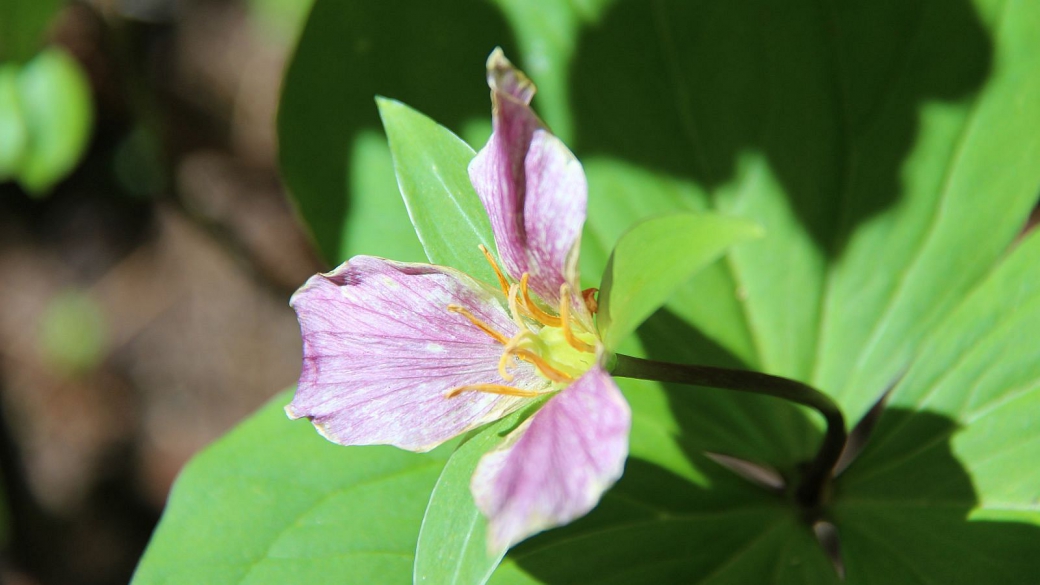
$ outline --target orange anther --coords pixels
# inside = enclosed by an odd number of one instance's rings
[[[451,304],[447,306],[447,310],[454,313],[461,314],[477,327],[503,345],[507,345],[509,341],[505,336],[494,329],[489,325],[479,319],[468,310],[458,305]]]
[[[587,288],[582,291],[582,296],[586,306],[590,313],[590,314],[595,315],[598,310],[598,303],[596,297],[599,289],[595,288]]]
[[[498,280],[503,293],[508,296],[509,292],[509,285],[508,281],[500,269],[497,263],[487,248],[483,244],[479,244],[479,248],[492,268]]]
[[[594,353],[595,348],[592,346],[575,337],[570,327],[569,316],[571,297],[569,286],[566,283],[561,285],[560,294],[560,318],[562,322],[562,330],[566,341],[575,349],[589,353]]]
[[[561,321],[559,317],[553,316],[541,310],[532,300],[529,294],[528,287],[529,273],[525,272],[521,277],[520,288],[525,308],[532,318],[546,326],[557,327],[561,327]]]
[[[528,390],[497,384],[475,384],[458,387],[450,390],[443,395],[447,398],[453,398],[464,392],[471,391],[482,392],[509,396],[524,397],[536,397],[541,393],[534,391]]]

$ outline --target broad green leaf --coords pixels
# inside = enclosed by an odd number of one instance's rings
[[[893,396],[867,449],[838,483],[842,496],[835,508],[850,569],[878,576],[916,573],[927,583],[981,582],[1022,583],[1032,582],[1040,572],[1040,481],[1040,425],[1035,424],[1040,410],[1040,363],[1033,340],[1040,322],[1040,233],[1034,233],[931,335]]]
[[[705,584],[782,582],[791,583],[839,583],[832,569],[798,520],[781,509],[762,506],[704,512],[676,512],[656,510],[660,515],[642,520],[630,519],[612,522],[613,526],[601,527],[539,546],[533,544],[512,554],[490,581],[494,585],[526,585],[540,583],[595,584],[661,583]]]
[[[675,290],[696,272],[717,259],[732,245],[761,235],[760,229],[752,223],[742,219],[711,215],[677,214],[648,220],[637,225],[621,237],[613,251],[604,272],[599,297],[600,305],[597,322],[604,345],[613,349],[671,297]]]
[[[51,48],[43,51],[21,69],[18,80],[23,116],[28,138],[17,179],[24,189],[37,195],[44,194],[75,167],[84,152],[89,140],[93,123],[93,106],[89,84],[78,63],[60,49]]]
[[[488,548],[486,528],[486,521],[474,503],[470,490],[470,480],[482,456],[502,442],[505,436],[540,406],[540,402],[472,433],[454,452],[443,469],[430,497],[420,532],[415,561],[414,582],[460,585],[485,583],[507,551],[493,551]]]
[[[428,454],[415,454],[389,447],[342,447],[324,440],[307,421],[289,422],[282,409],[291,396],[285,392],[245,423],[192,460],[177,480],[165,513],[134,576],[133,585],[196,583],[213,585],[322,582],[333,576],[337,583],[407,583],[411,577],[415,546],[426,500],[453,445],[446,445]]]
[[[0,68],[0,181],[5,181],[18,173],[27,148],[28,140],[28,132],[24,120],[18,86],[18,79],[19,67],[12,64],[2,64]]]
[[[47,28],[65,2],[65,0],[4,0],[0,5],[0,62],[8,61],[23,62],[31,58],[39,49],[43,43]]]
[[[908,120],[914,120],[917,137],[901,162],[901,196],[851,235],[830,276],[822,321],[819,357],[812,381],[834,394],[853,417],[864,411],[874,399],[910,362],[927,333],[953,309],[1015,238],[1035,202],[1040,184],[1040,79],[1032,74],[1040,65],[1035,33],[1040,24],[1040,5],[1028,2],[979,0],[972,5],[952,2],[949,13],[921,6],[916,43],[890,59],[903,59],[906,73],[884,78],[854,80],[855,70],[843,73],[846,83],[864,83],[859,93],[850,93],[858,108],[867,108],[869,100],[889,99],[889,105],[878,106],[869,127],[856,127],[849,144],[849,158],[861,161],[841,187],[852,214],[864,206],[878,206],[878,192],[888,188],[880,172],[901,150],[895,140],[906,132]],[[865,14],[843,10],[838,16],[844,23],[881,11],[872,7]],[[913,95],[932,96],[917,109],[909,110]],[[845,51],[855,50],[857,59],[868,58],[865,46],[848,46]],[[941,60],[932,51],[951,51]]]
[[[412,224],[429,260],[434,264],[451,266],[489,282],[494,282],[495,276],[478,246],[483,243],[492,253],[496,251],[489,220],[468,176],[468,164],[475,154],[472,148],[445,128],[420,113],[397,101],[379,98],[377,102],[393,155],[398,183]]]

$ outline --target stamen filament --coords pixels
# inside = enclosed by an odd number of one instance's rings
[[[522,359],[531,363],[537,367],[545,377],[554,382],[568,382],[573,380],[572,376],[559,370],[552,366],[542,358],[530,350],[522,349],[515,349],[510,352]]]
[[[487,248],[483,244],[479,244],[479,248],[491,266],[497,277],[499,283],[504,295],[509,295],[509,285],[508,281],[500,269],[495,260]]]
[[[529,273],[525,272],[522,276],[520,282],[520,289],[524,305],[531,317],[546,326],[557,327],[561,327],[561,321],[559,317],[553,316],[543,311],[534,303],[529,295],[528,287]]]
[[[479,319],[468,310],[458,305],[452,304],[447,306],[447,311],[463,315],[477,327],[503,345],[507,345],[509,341],[504,335],[495,330],[489,325]]]
[[[569,287],[566,283],[561,285],[560,294],[560,317],[562,324],[562,330],[566,341],[576,350],[594,354],[594,347],[577,338],[573,333],[570,327],[569,319],[569,315],[571,296]]]
[[[510,286],[508,294],[508,302],[512,319],[520,329],[522,331],[529,331],[521,316],[518,299],[519,287],[516,283]]]
[[[540,393],[536,391],[526,390],[504,385],[496,384],[476,384],[461,386],[450,390],[443,395],[447,398],[453,398],[464,392],[473,391],[489,393],[509,396],[524,397],[537,397]]]
[[[505,344],[505,347],[498,363],[498,371],[501,377],[506,381],[511,381],[515,378],[507,371],[508,361],[521,342],[533,336],[529,329],[524,328]]]

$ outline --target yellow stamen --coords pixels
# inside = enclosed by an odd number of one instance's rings
[[[569,318],[569,313],[571,298],[569,286],[566,283],[561,285],[560,294],[560,317],[562,324],[562,330],[566,341],[576,350],[590,353],[594,353],[594,347],[586,343],[575,337],[570,327]]]
[[[507,345],[509,341],[504,335],[495,330],[489,325],[480,320],[469,311],[463,307],[453,304],[447,305],[447,310],[451,312],[461,314],[473,323],[477,327],[503,345]]]
[[[528,329],[524,328],[506,343],[498,364],[498,371],[501,377],[506,381],[511,381],[515,378],[507,372],[508,360],[513,354],[514,350],[525,340],[534,336]]]
[[[508,281],[500,269],[495,260],[487,248],[483,244],[479,244],[479,248],[491,266],[496,275],[503,293],[508,296],[509,292],[509,285]]]
[[[529,295],[528,287],[529,273],[525,272],[521,277],[520,288],[524,305],[531,317],[546,326],[555,327],[560,327],[561,323],[560,318],[551,315],[541,310],[532,300]]]
[[[520,349],[513,349],[511,353],[524,360],[536,366],[544,376],[554,382],[568,382],[574,379],[566,373],[559,370],[552,366],[542,358],[530,350]]]
[[[508,303],[510,310],[511,316],[514,322],[519,327],[521,331],[529,331],[521,316],[518,300],[519,287],[516,283],[510,286],[508,294]]]
[[[526,390],[498,384],[475,384],[455,388],[445,393],[445,398],[453,398],[464,392],[473,391],[489,393],[509,396],[524,397],[536,397],[541,393],[534,391]]]
[[[503,352],[498,363],[498,372],[501,378],[507,382],[510,382],[514,380],[514,376],[507,371],[508,360],[511,356],[511,354],[507,352]]]

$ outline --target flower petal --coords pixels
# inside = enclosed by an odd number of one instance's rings
[[[463,432],[499,418],[521,406],[527,399],[477,392],[465,392],[448,399],[443,394],[460,386],[489,383],[504,384],[497,370],[503,346],[461,314],[447,310],[449,304],[461,306],[508,338],[518,330],[492,290],[456,270],[424,264],[400,263],[373,257],[357,256],[327,275],[314,275],[290,300],[300,319],[304,348],[303,366],[297,393],[286,409],[291,418],[308,417],[329,440],[346,445],[389,444],[414,451],[426,451]],[[511,366],[515,379],[509,385],[525,389],[542,390],[547,384],[528,363],[518,362]]]
[[[578,287],[576,253],[586,215],[587,185],[581,165],[563,143],[549,132],[528,104],[535,91],[534,85],[496,49],[488,59],[488,81],[492,90],[494,131],[488,142],[469,165],[470,178],[488,213],[505,270],[517,281],[524,272],[530,272],[530,287],[551,306],[558,304],[560,285],[567,281],[576,291]]]
[[[510,434],[502,445],[482,458],[472,479],[471,488],[477,506],[489,520],[489,548],[500,551],[538,532],[567,523],[588,513],[598,502],[602,494],[621,477],[627,455],[631,412],[615,383],[602,367],[596,366],[545,404],[538,412]]]

